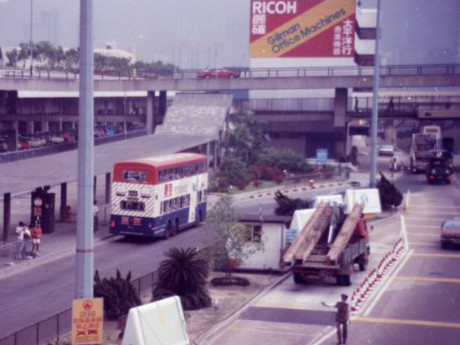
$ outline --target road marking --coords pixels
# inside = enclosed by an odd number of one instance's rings
[[[446,219],[444,218],[427,217],[412,217],[406,216],[406,220],[412,220],[416,221],[421,220],[438,221],[442,221]]]
[[[431,208],[429,209],[438,208],[447,208],[460,209],[460,206],[446,205],[430,204],[426,204],[412,205],[411,203],[410,207],[413,208],[413,207],[418,208]]]
[[[451,258],[460,259],[460,254],[446,254],[428,253],[413,253],[412,252],[411,257],[424,257],[443,258]]]
[[[410,236],[419,236],[434,237],[438,237],[441,235],[432,233],[412,232],[408,232],[407,234]]]
[[[460,328],[460,323],[446,322],[431,321],[419,320],[399,319],[389,318],[367,317],[355,317],[355,321],[391,324],[400,324],[418,326],[440,327],[445,328]]]
[[[446,215],[457,216],[460,214],[457,212],[449,212],[435,211],[431,210],[427,212],[419,211],[412,211],[412,210],[407,213],[410,215],[415,214],[422,214],[426,215],[427,213],[437,215]]]
[[[418,281],[433,282],[440,282],[455,283],[460,284],[460,279],[454,278],[433,278],[425,277],[407,276],[397,276],[393,279],[400,280]]]
[[[412,225],[413,224],[409,224],[408,223],[407,228],[423,228],[427,230],[438,230],[439,232],[440,228],[438,227],[428,227],[425,225],[420,225],[416,224]]]
[[[272,331],[265,329],[250,328],[230,327],[229,330],[241,332],[256,333],[262,333],[266,334],[268,333],[272,334],[276,334],[295,335],[304,336],[309,333],[307,332],[302,333],[298,332],[294,332],[278,331]]]

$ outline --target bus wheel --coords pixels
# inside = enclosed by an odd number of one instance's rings
[[[202,212],[200,209],[197,214],[197,223],[200,224],[203,220]]]
[[[174,225],[172,228],[172,232],[171,236],[175,236],[178,233],[179,229],[179,221],[180,220],[176,219],[175,218]]]
[[[168,239],[170,238],[171,234],[171,230],[172,230],[171,228],[172,226],[170,221],[168,221],[166,228],[165,226],[165,231],[163,239],[167,240]]]

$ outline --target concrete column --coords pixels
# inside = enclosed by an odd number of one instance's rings
[[[218,148],[217,141],[214,141],[213,144],[214,152],[213,169],[215,170],[217,169],[218,159]]]
[[[11,194],[9,193],[5,193],[3,197],[3,206],[4,204],[3,211],[3,240],[4,242],[8,241],[9,235],[9,231],[11,223]]]
[[[45,132],[49,132],[49,121],[42,121],[42,130],[43,134]]]
[[[61,183],[60,203],[60,221],[62,222],[66,220],[66,214],[67,202],[66,204],[67,198],[67,183]]]
[[[210,168],[210,164],[211,148],[211,143],[209,142],[207,143],[206,144],[206,151],[207,161],[207,165],[208,169]]]
[[[151,134],[154,132],[155,120],[155,91],[148,91],[147,98],[147,107],[146,122],[147,134]]]
[[[27,126],[27,134],[31,135],[32,134],[34,133],[34,121],[29,120],[29,121],[26,122]]]
[[[107,203],[107,204],[111,202],[111,173],[106,173],[105,178],[105,203]]]
[[[160,118],[164,121],[165,113],[166,115],[167,105],[167,91],[163,90],[164,91],[160,91],[159,98],[159,111],[158,113]]]
[[[346,150],[346,122],[347,100],[347,88],[335,88],[334,111],[334,118],[333,123],[334,129],[335,145],[335,157],[345,156]]]

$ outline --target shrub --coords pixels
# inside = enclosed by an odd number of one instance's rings
[[[120,317],[127,314],[132,307],[135,307],[141,304],[138,294],[131,282],[131,271],[127,274],[126,279],[122,277],[118,269],[117,269],[115,278],[112,277],[108,279],[106,278],[101,279],[98,271],[96,270],[94,281],[94,297],[102,297],[104,300],[104,312],[108,320],[116,320]]]
[[[198,257],[198,251],[194,248],[189,248],[185,249],[179,248],[171,248],[166,254],[166,259],[160,263],[159,272],[159,279],[153,291],[153,301],[176,295],[180,297],[184,310],[193,310],[211,306],[211,299],[206,288],[206,278],[208,274],[208,266],[206,261]]]
[[[213,278],[210,283],[214,286],[224,286],[233,285],[242,286],[246,286],[250,285],[250,283],[248,279],[242,277],[238,277],[233,276],[229,277],[219,277]]]

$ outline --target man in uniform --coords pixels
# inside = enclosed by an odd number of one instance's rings
[[[336,324],[337,330],[338,344],[346,344],[347,334],[347,325],[349,321],[349,306],[347,302],[346,303],[348,296],[345,294],[341,294],[341,301],[337,302],[334,306],[329,305],[323,302],[322,304],[327,307],[337,308],[337,311],[335,317]]]

